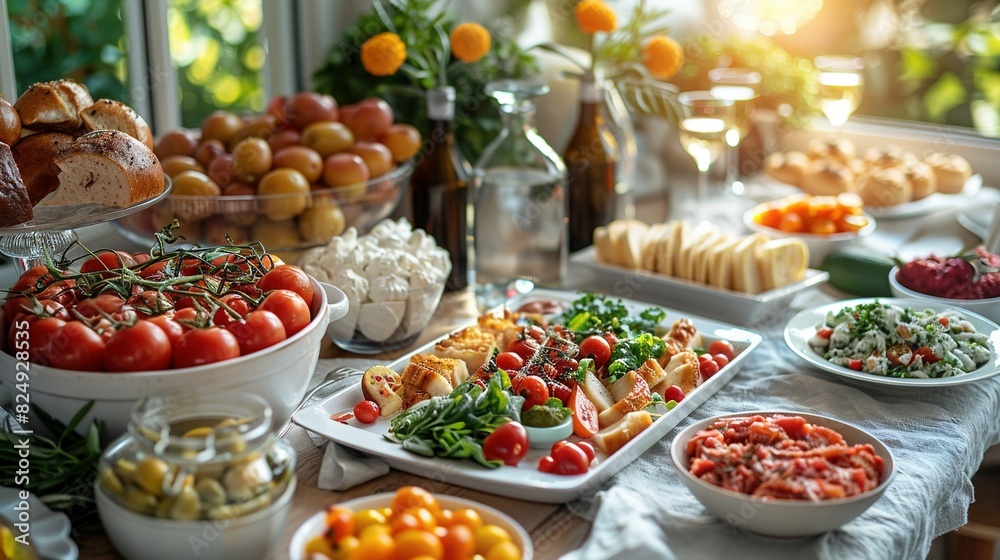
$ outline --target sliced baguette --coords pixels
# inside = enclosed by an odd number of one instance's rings
[[[659,242],[670,234],[669,225],[665,223],[652,224],[644,237],[641,257],[640,268],[649,271],[656,272],[658,267]]]
[[[599,413],[598,418],[600,427],[605,427],[615,423],[629,413],[640,410],[652,403],[649,385],[634,371],[630,371],[612,385],[612,394],[622,394],[622,398],[618,399],[613,406]]]
[[[760,249],[769,239],[765,234],[755,233],[744,238],[733,250],[733,289],[744,293],[756,294],[762,292],[762,282],[760,273],[758,256]]]
[[[709,265],[709,257],[713,248],[726,242],[730,236],[726,233],[718,231],[713,231],[691,250],[690,260],[691,280],[701,283],[708,283]]]
[[[733,275],[733,256],[736,246],[742,241],[743,237],[733,237],[712,247],[709,251],[707,266],[708,271],[707,280],[711,286],[728,289],[733,289],[734,280]]]
[[[807,269],[809,260],[809,248],[803,240],[795,238],[769,240],[761,246],[758,256],[762,282],[762,289],[766,291],[796,282],[803,278]]]
[[[599,413],[609,408],[615,404],[615,401],[608,390],[593,371],[589,371],[585,378],[582,388],[587,397],[593,402]]]
[[[608,228],[605,226],[600,226],[595,229],[593,239],[598,261],[610,264],[615,264],[614,257],[614,249],[611,240]]]
[[[706,222],[702,222],[689,231],[685,233],[683,241],[676,255],[674,274],[675,277],[687,280],[693,280],[691,252],[715,231],[713,226]]]
[[[625,445],[653,423],[653,419],[647,411],[636,411],[627,414],[615,423],[600,430],[592,439],[593,443],[606,455],[611,455]]]
[[[677,385],[686,394],[701,384],[701,380],[697,355],[692,350],[687,350],[678,353],[671,358],[664,368],[666,375],[652,390],[662,396],[666,389],[673,385]]]
[[[614,242],[619,264],[625,268],[634,269],[640,268],[643,241],[649,229],[649,225],[637,220],[620,220],[624,227],[617,230],[612,230],[612,240]],[[620,233],[616,237],[616,231]]]
[[[679,220],[675,220],[669,223],[669,233],[660,243],[660,247],[658,255],[658,272],[670,276],[674,275],[677,254],[682,244],[689,227],[686,222]]]
[[[397,392],[402,390],[402,380],[399,374],[383,365],[376,365],[366,370],[362,377],[361,386],[365,399],[374,401],[380,406],[380,415],[385,416],[393,414],[402,408],[403,400]]]

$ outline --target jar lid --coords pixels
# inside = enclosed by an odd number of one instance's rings
[[[185,391],[155,395],[141,399],[132,409],[129,433],[140,447],[173,463],[193,465],[229,461],[259,449],[272,435],[272,410],[266,401],[258,395],[238,392],[216,393],[197,393]]]

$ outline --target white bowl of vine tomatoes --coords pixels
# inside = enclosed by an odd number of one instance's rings
[[[265,397],[279,420],[286,420],[305,394],[328,324],[346,315],[349,304],[344,293],[263,252],[263,247],[235,246],[154,252],[155,256],[103,250],[62,270],[37,267],[28,270],[9,291],[4,306],[4,352],[0,352],[0,378],[14,393],[24,386],[30,394],[31,405],[66,423],[90,400],[95,403],[79,426],[88,426],[92,418],[104,421],[106,441],[125,433],[133,403],[144,396],[173,391],[247,391]],[[132,294],[126,299],[116,291]]]

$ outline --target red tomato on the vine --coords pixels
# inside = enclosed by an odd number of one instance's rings
[[[278,289],[267,295],[258,308],[260,310],[269,311],[275,314],[281,321],[285,328],[286,335],[290,337],[305,328],[311,320],[310,308],[298,294],[290,290]]]
[[[267,272],[257,283],[257,287],[266,293],[278,289],[286,289],[297,293],[305,302],[307,306],[311,306],[314,298],[314,291],[310,277],[299,266],[282,264]]]
[[[170,340],[166,333],[154,323],[141,319],[131,326],[119,329],[110,338],[106,344],[104,364],[108,372],[125,372],[149,370],[164,370],[170,367],[172,356],[172,348]]]
[[[175,368],[193,367],[235,358],[240,356],[240,347],[238,341],[234,335],[221,327],[210,327],[202,329],[191,329],[184,334],[173,349],[173,364]]]
[[[586,358],[592,358],[597,368],[603,367],[607,363],[610,358],[612,349],[610,344],[603,336],[591,335],[584,339],[581,343],[579,349],[579,355],[581,359]]]
[[[271,346],[287,339],[283,324],[275,314],[265,310],[251,311],[242,321],[232,321],[224,327],[235,336],[239,344],[243,356]]]
[[[536,405],[544,405],[545,401],[549,398],[549,390],[544,380],[537,376],[531,375],[527,375],[521,379],[514,389],[514,394],[524,397],[524,402],[522,406],[522,411],[525,411]]]
[[[238,322],[242,319],[247,317],[251,310],[251,304],[247,299],[238,294],[226,294],[220,298],[220,301],[227,306],[240,317],[235,317],[224,307],[220,306],[213,315],[213,324],[217,326],[221,326],[225,327],[234,322]]]
[[[123,251],[104,251],[88,259],[80,266],[80,272],[85,274],[103,271],[107,271],[124,268],[129,268],[136,265],[136,261],[131,254]]]
[[[50,367],[80,371],[102,371],[105,349],[105,340],[94,330],[80,321],[70,321],[52,335],[48,342],[48,358]]]

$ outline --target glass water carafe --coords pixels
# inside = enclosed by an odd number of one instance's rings
[[[487,146],[475,167],[475,258],[476,281],[481,304],[492,304],[535,284],[557,286],[561,283],[566,267],[565,185],[566,169],[562,160],[537,132],[534,126],[535,107],[530,98],[546,94],[550,87],[540,83],[519,81],[501,81],[487,84],[486,92],[499,102],[503,128],[496,139]]]

